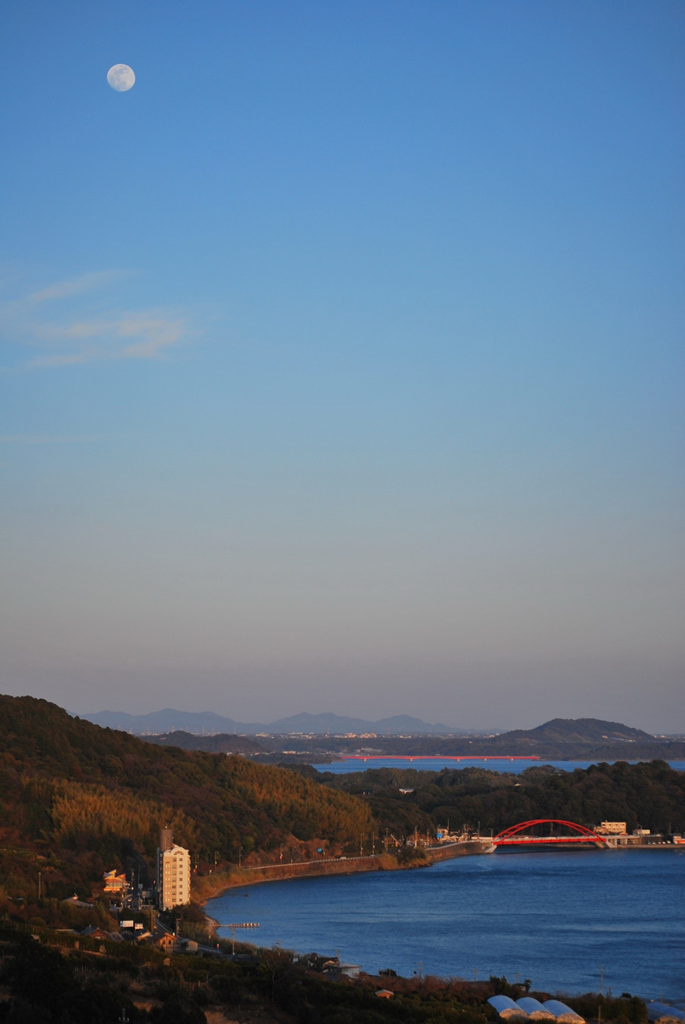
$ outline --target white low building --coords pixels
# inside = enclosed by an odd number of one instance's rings
[[[625,821],[621,822],[615,821],[602,821],[600,825],[596,827],[595,832],[599,835],[625,835],[627,824]]]

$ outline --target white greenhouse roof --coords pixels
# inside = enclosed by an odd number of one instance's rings
[[[528,1016],[534,1020],[546,1020],[550,1021],[555,1020],[555,1015],[540,1002],[532,997],[523,997],[517,1000],[518,1005]]]
[[[508,996],[502,995],[496,995],[489,998],[488,1002],[498,1013],[502,1018],[507,1019],[515,1017],[521,1018],[527,1016],[516,1002]]]
[[[553,1014],[560,1024],[585,1024],[584,1018],[569,1007],[564,1003],[559,1000],[553,999],[549,999],[544,1002],[544,1007]]]

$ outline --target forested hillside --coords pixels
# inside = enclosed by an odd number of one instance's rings
[[[536,818],[557,818],[582,823],[598,823],[603,820],[626,820],[629,831],[639,826],[656,832],[685,831],[685,773],[674,770],[662,760],[631,765],[623,761],[612,765],[604,763],[566,773],[547,766],[533,767],[518,775],[499,773],[478,768],[432,772],[397,769],[381,769],[345,775],[324,774],[317,776],[326,786],[365,797],[380,827],[406,834],[416,827],[421,829],[449,823],[454,828],[466,827],[497,831],[519,822]],[[412,793],[401,795],[399,789],[414,789]]]
[[[271,850],[284,843],[315,839],[343,845],[372,828],[369,807],[356,796],[333,791],[282,769],[254,764],[242,758],[153,745],[124,733],[103,728],[70,716],[64,710],[44,700],[0,696],[0,839],[5,877],[21,877],[26,865],[25,848],[57,859],[53,880],[55,887],[61,877],[65,886],[115,865],[121,856],[122,844],[151,856],[160,824],[173,824],[176,839],[191,848],[194,859],[237,861],[240,847],[245,857],[254,849]]]
[[[193,734],[185,731],[175,731],[167,733],[146,737],[145,740],[158,745],[179,747],[185,750],[199,750],[215,753],[238,753],[243,755],[268,754],[268,748],[251,737],[224,733],[206,736]]]

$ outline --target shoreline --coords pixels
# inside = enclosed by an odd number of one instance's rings
[[[218,898],[227,890],[275,881],[312,877],[322,877],[330,875],[349,875],[374,871],[399,871],[426,868],[439,862],[464,856],[485,855],[488,844],[474,839],[466,842],[426,849],[422,858],[418,857],[413,861],[402,863],[393,854],[383,854],[346,858],[333,858],[322,861],[304,861],[285,864],[273,864],[248,867],[234,867],[225,872],[202,876],[194,885],[199,905],[204,908],[210,900]]]
[[[488,841],[470,840],[462,843],[449,844],[443,847],[424,848],[423,857],[402,864],[394,854],[383,854],[344,858],[332,858],[321,861],[304,861],[231,868],[227,871],[202,876],[194,881],[193,887],[199,907],[204,908],[210,900],[216,899],[231,889],[248,887],[254,885],[300,878],[324,877],[330,875],[350,875],[375,871],[400,871],[427,868],[437,863],[465,856],[491,855]],[[679,849],[672,844],[645,843],[605,848],[606,852],[634,850],[671,850]],[[510,854],[524,854],[531,851],[510,848],[503,852]],[[208,921],[214,920],[206,915]]]
[[[219,929],[226,926],[207,912],[207,904],[233,889],[244,888],[271,882],[303,878],[324,877],[328,875],[351,875],[376,871],[400,871],[427,868],[441,862],[466,856],[477,856],[488,855],[488,842],[474,840],[438,848],[429,848],[424,851],[424,858],[402,863],[394,856],[389,854],[372,855],[345,859],[339,858],[315,862],[307,861],[284,864],[273,864],[243,868],[233,867],[227,871],[205,876],[195,883],[195,897],[204,916],[207,932],[213,942],[226,937],[219,935]],[[627,850],[663,849],[678,850],[673,844],[636,844],[604,850],[608,852]],[[530,852],[510,849],[507,854]]]
[[[428,860],[411,864],[402,865],[392,855],[384,855],[352,858],[342,861],[338,859],[326,862],[299,862],[258,866],[253,868],[232,868],[225,872],[218,872],[211,876],[205,876],[194,886],[200,906],[204,907],[210,900],[218,898],[228,890],[276,881],[310,877],[321,877],[329,875],[348,875],[372,871],[405,870],[411,867],[426,867],[431,864]]]
[[[414,957],[430,961],[430,973],[445,978],[457,973],[463,977],[465,963],[487,973],[493,957],[500,969],[488,972],[499,975],[509,947],[498,939],[490,949],[487,924],[471,927],[498,906],[497,890],[483,909],[480,894],[482,878],[506,891],[510,873],[507,857],[494,861],[471,861],[455,866],[446,861],[429,876],[416,875],[405,878],[351,879],[313,886],[283,887],[273,889],[229,891],[218,907],[205,910],[215,918],[223,950],[231,951],[228,921],[261,921],[262,927],[252,934],[235,932],[236,951],[249,952],[252,945],[270,948],[280,936],[286,947],[299,956],[314,949],[324,953],[345,946],[344,960],[363,965],[365,971],[375,974],[377,968],[393,967],[400,975],[411,977]],[[588,893],[603,893],[608,872],[613,877],[611,850],[602,858],[591,848],[585,875],[586,858],[564,856],[575,885],[588,886]],[[556,858],[522,858],[516,878],[524,879],[527,893],[539,889],[537,879],[540,869],[556,890],[558,875]],[[537,928],[534,964],[529,965],[522,950],[521,977],[532,977],[537,988],[552,984],[543,967],[548,961],[538,955],[545,947],[544,927]],[[651,847],[671,850],[667,873],[671,891],[677,888],[685,863],[674,846]],[[566,991],[578,993],[587,991],[585,967],[576,977],[576,971],[566,972],[560,982]],[[652,881],[658,882],[664,872],[658,863],[662,858],[644,854],[639,858]],[[633,879],[632,854],[615,858],[620,879]],[[623,989],[653,993],[653,984],[641,976],[639,988],[622,981]],[[626,974],[626,956],[617,954],[611,970]],[[422,914],[429,927],[417,934],[411,930],[417,914]],[[583,924],[575,941],[579,952],[583,947]],[[447,915],[436,919],[440,927],[433,927],[435,912],[445,910]],[[558,879],[571,901],[573,888]],[[389,944],[385,930],[391,921],[393,940]],[[373,923],[378,911],[377,927],[365,927],[366,916]],[[418,937],[422,952],[416,952],[411,943]],[[641,940],[633,935],[630,941],[639,951]],[[516,934],[515,921],[504,932]],[[633,926],[619,915],[629,932]],[[469,936],[472,930],[477,940],[472,946]],[[259,870],[250,875],[274,874]],[[347,907],[355,910],[348,920]],[[455,903],[453,914],[447,903]],[[476,892],[468,880],[475,880]],[[536,895],[536,907],[543,901]],[[552,952],[560,943],[555,939]],[[406,940],[398,934],[405,930]],[[243,900],[243,892],[252,898]],[[473,965],[466,957],[473,955]]]

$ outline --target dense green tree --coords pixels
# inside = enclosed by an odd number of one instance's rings
[[[451,828],[476,828],[479,822],[482,830],[496,832],[522,821],[538,818],[562,819],[582,824],[597,824],[603,820],[625,820],[629,831],[639,827],[661,832],[685,830],[685,773],[674,770],[665,761],[601,764],[568,772],[546,766],[532,767],[518,775],[473,768],[435,772],[397,769],[380,769],[346,775],[323,774],[320,779],[326,786],[366,798],[381,831],[407,835],[416,827],[423,830],[449,823]],[[400,795],[400,788],[414,790],[408,795]]]

